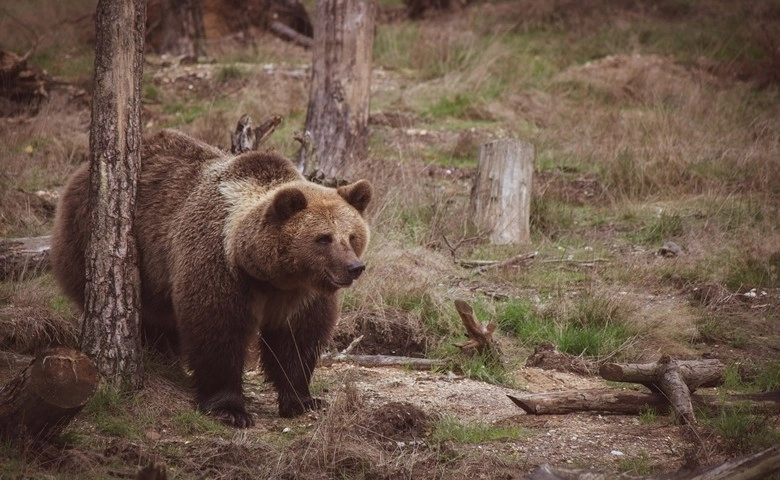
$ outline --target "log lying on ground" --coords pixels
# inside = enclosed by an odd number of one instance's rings
[[[633,479],[644,478],[648,480],[761,480],[767,478],[772,474],[780,471],[780,444],[752,455],[736,458],[719,465],[707,467],[684,473],[680,472],[642,477],[630,476],[626,474],[600,473],[588,470],[561,468],[557,468],[546,464],[539,467],[525,479],[530,480],[588,480]]]
[[[610,388],[588,389],[508,396],[515,404],[529,414],[565,414],[586,411],[636,415],[650,408],[654,409],[660,414],[668,413],[670,405],[664,394],[659,392],[644,392],[629,390],[618,390]],[[780,414],[780,392],[769,392],[767,393],[714,395],[692,395],[691,400],[693,405],[700,409],[716,413],[728,408],[747,408],[756,413],[771,415]]]
[[[99,374],[93,362],[83,353],[65,347],[56,347],[41,353],[23,370],[7,383],[0,391],[0,434],[8,438],[13,438],[22,434],[37,440],[45,440],[58,434],[82,408],[95,393],[99,380]]]
[[[47,236],[26,238],[4,239],[0,240],[0,281],[13,280],[18,280],[41,274],[50,268],[49,253],[51,237]]]
[[[684,421],[689,425],[697,425],[691,401],[691,393],[700,387],[714,387],[722,384],[725,373],[725,366],[717,359],[682,361],[673,360],[670,356],[664,354],[656,364],[604,364],[599,371],[600,375],[607,380],[626,382],[640,383],[646,386],[652,391],[663,393]]]
[[[365,355],[343,354],[337,354],[332,356],[324,356],[320,358],[320,365],[325,366],[336,362],[349,363],[366,367],[374,367],[397,366],[419,370],[430,370],[437,367],[443,367],[447,363],[441,360],[401,356],[381,355]]]

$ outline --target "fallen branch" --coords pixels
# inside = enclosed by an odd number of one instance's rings
[[[332,356],[322,357],[320,360],[320,366],[326,366],[338,362],[349,363],[365,367],[382,367],[395,366],[414,369],[415,370],[429,370],[440,367],[446,366],[446,361],[439,360],[401,356],[379,355],[363,355],[341,354],[342,353]]]
[[[637,415],[650,408],[661,414],[667,414],[670,410],[670,405],[665,395],[659,392],[645,392],[630,390],[618,390],[610,388],[598,388],[508,396],[512,402],[529,414],[539,415],[550,414],[565,414],[577,412],[588,411],[633,415]],[[766,393],[711,395],[692,394],[691,400],[695,407],[708,412],[719,413],[724,410],[738,408],[749,408],[751,412],[768,415],[780,414],[780,392],[770,392]]]
[[[648,387],[651,391],[662,392],[681,417],[687,424],[692,426],[697,424],[691,401],[691,393],[701,386],[713,387],[722,384],[725,372],[725,366],[718,359],[682,361],[675,361],[669,356],[664,354],[656,364],[604,364],[599,371],[600,375],[607,380],[640,383]]]
[[[481,274],[489,270],[505,268],[507,267],[516,265],[534,259],[538,254],[538,252],[532,252],[528,253],[520,254],[502,261],[481,261],[477,260],[469,261],[462,261],[458,263],[467,268],[473,268],[475,274]],[[470,267],[465,265],[471,265]]]
[[[313,39],[296,31],[292,28],[278,21],[274,21],[269,24],[269,30],[284,40],[287,40],[309,49],[313,46]]]

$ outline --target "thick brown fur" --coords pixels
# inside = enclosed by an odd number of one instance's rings
[[[359,259],[368,244],[369,230],[362,216],[372,196],[371,184],[364,180],[334,190],[305,181],[289,160],[273,153],[252,152],[233,157],[175,131],[164,131],[146,140],[142,152],[142,167],[135,222],[142,280],[142,323],[145,339],[181,350],[193,372],[198,407],[242,428],[254,423],[245,408],[241,376],[249,341],[260,331],[260,351],[264,372],[278,392],[279,414],[292,417],[322,404],[310,396],[309,385],[321,345],[326,342],[339,315],[338,290],[351,284],[365,268]],[[81,307],[84,302],[85,271],[84,256],[89,229],[87,212],[89,177],[86,164],[71,177],[60,200],[52,238],[51,258],[55,275],[65,293]]]

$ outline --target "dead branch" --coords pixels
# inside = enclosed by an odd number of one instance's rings
[[[395,366],[414,369],[415,370],[430,370],[438,367],[442,367],[446,366],[446,362],[440,360],[400,356],[378,355],[360,355],[342,354],[340,353],[330,357],[322,357],[320,360],[320,366],[326,366],[337,362],[350,363],[360,366],[367,367],[382,367]]]
[[[496,321],[491,321],[484,325],[478,321],[471,306],[463,300],[454,300],[455,306],[465,328],[469,339],[465,342],[454,344],[464,351],[475,350],[482,354],[500,354],[499,349],[492,336],[497,327]]]
[[[667,414],[670,410],[669,401],[662,392],[646,392],[631,390],[618,390],[610,388],[597,388],[577,390],[515,395],[509,397],[515,404],[529,414],[541,415],[546,414],[563,414],[586,411],[593,411],[633,415],[637,415],[651,407],[660,414]],[[691,400],[695,407],[708,412],[718,413],[726,409],[745,407],[758,414],[773,415],[780,413],[780,392],[769,392],[767,393],[711,395],[692,394]]]
[[[269,24],[269,30],[284,40],[291,41],[310,50],[313,44],[313,39],[298,32],[292,28],[278,21],[274,21]]]
[[[272,116],[256,128],[252,128],[252,122],[251,117],[247,114],[243,114],[239,120],[234,131],[231,136],[231,153],[235,155],[258,150],[261,144],[265,142],[275,130],[282,121],[282,117],[277,115]]]
[[[538,255],[538,252],[532,252],[528,253],[520,254],[502,261],[462,261],[458,263],[467,268],[473,268],[475,274],[481,274],[489,270],[495,269],[499,269],[517,265],[533,259]],[[468,266],[470,263],[471,267]]]

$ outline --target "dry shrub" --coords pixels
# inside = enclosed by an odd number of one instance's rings
[[[18,283],[7,283],[2,285],[3,291],[0,300],[0,349],[25,354],[33,355],[40,349],[56,345],[76,347],[79,328],[75,319],[68,310],[62,313],[51,306],[62,299],[57,296],[53,286],[46,277]]]

